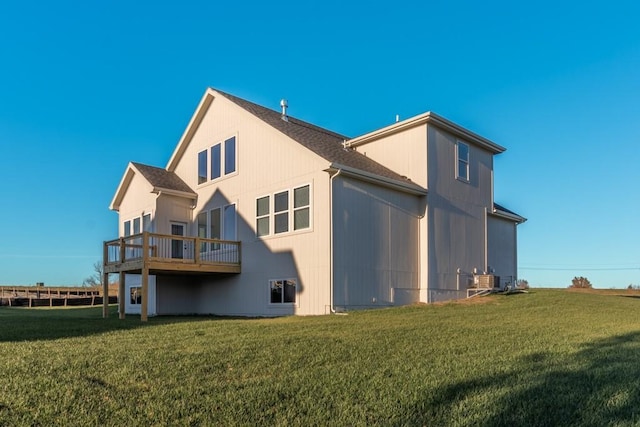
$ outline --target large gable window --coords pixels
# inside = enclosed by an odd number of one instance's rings
[[[224,176],[231,175],[237,171],[237,138],[234,136],[221,142],[216,143],[208,149],[198,153],[198,184],[202,184],[219,179]]]
[[[225,175],[231,174],[236,171],[236,139],[237,138],[233,137],[226,140],[224,144],[225,157]]]
[[[206,183],[208,178],[207,171],[207,150],[198,153],[198,184]]]
[[[457,159],[456,170],[456,175],[457,179],[467,182],[469,181],[469,158],[470,154],[469,145],[462,142],[458,141],[456,145],[456,155]]]
[[[311,228],[311,185],[303,185],[305,186],[296,187],[291,190],[285,190],[273,194],[260,197],[256,199],[256,235],[259,237],[263,236],[283,234],[292,231],[304,230]]]

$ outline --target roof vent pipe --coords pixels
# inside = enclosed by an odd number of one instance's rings
[[[395,121],[397,124],[400,120],[398,113],[397,115],[396,113]]]
[[[280,104],[282,111],[282,120],[287,121],[288,121],[287,111],[288,105],[288,103],[286,99],[281,99]]]

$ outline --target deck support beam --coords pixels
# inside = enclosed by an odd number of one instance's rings
[[[141,321],[146,322],[148,319],[148,296],[149,268],[148,264],[149,244],[149,232],[143,232],[143,256],[142,279],[142,284],[141,288],[142,293],[141,310]]]
[[[103,283],[103,291],[102,289],[103,297],[103,318],[108,318],[109,316],[109,285],[108,281],[109,277],[109,273],[103,273],[102,277]]]
[[[124,270],[119,272],[118,291],[118,295],[119,315],[119,319],[125,319],[126,315],[125,310],[125,288],[126,290],[125,281],[125,274]]]

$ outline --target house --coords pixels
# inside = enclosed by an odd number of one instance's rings
[[[469,289],[486,283],[498,287],[515,282],[517,274],[517,225],[526,220],[493,201],[493,157],[506,149],[430,111],[352,139],[286,115],[286,100],[281,103],[282,111],[272,110],[215,89],[207,89],[165,168],[130,162],[109,207],[119,214],[119,238],[104,243],[104,272],[120,274],[120,314],[139,312],[143,319],[153,314],[209,314],[251,316],[314,315],[363,308],[382,307],[467,297]]]

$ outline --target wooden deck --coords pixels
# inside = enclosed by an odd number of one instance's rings
[[[104,283],[108,283],[108,275],[112,273],[119,273],[119,295],[124,295],[125,287],[125,273],[138,273],[142,275],[141,286],[141,321],[147,321],[148,311],[148,289],[149,275],[162,273],[167,274],[206,274],[241,273],[241,242],[193,237],[187,237],[144,232],[104,243],[103,264],[104,269],[103,276]],[[119,298],[119,317],[124,320],[125,314],[124,298]],[[105,298],[103,305],[103,317],[108,317],[108,302]]]
[[[240,242],[194,237],[184,237],[145,232],[140,234],[105,242],[104,247],[104,273],[140,273],[147,268],[151,274],[161,273],[200,274],[225,273],[241,273],[241,247]]]

